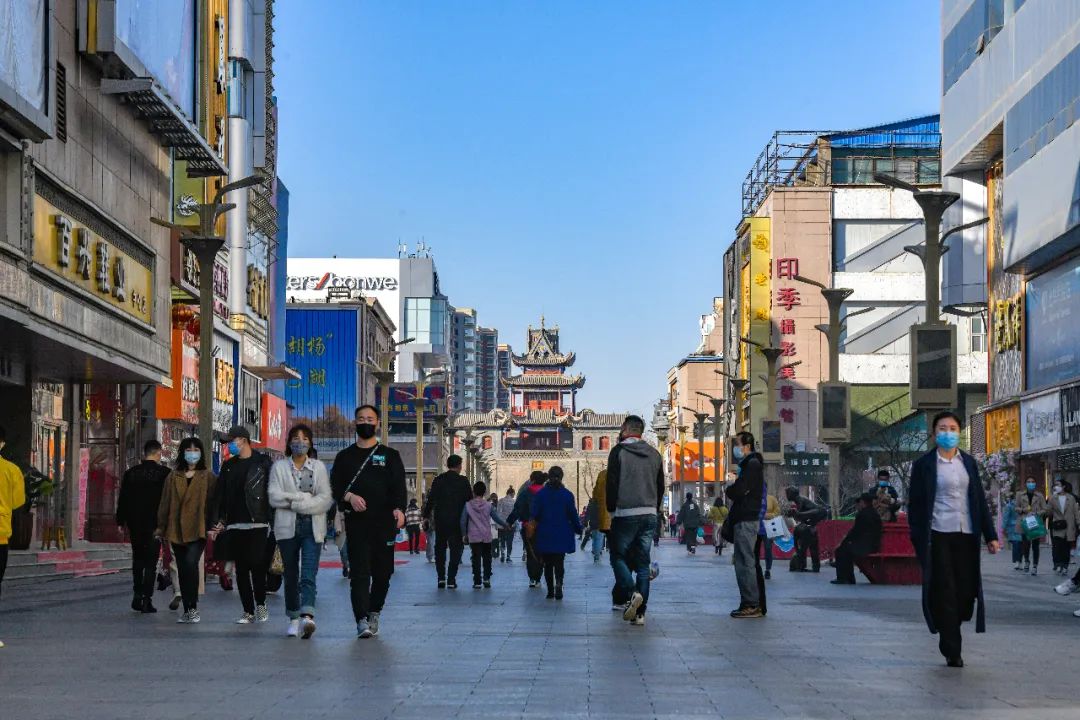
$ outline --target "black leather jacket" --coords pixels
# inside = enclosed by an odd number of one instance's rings
[[[219,495],[219,514],[226,525],[241,522],[272,523],[272,514],[268,497],[268,484],[272,460],[264,453],[253,451],[252,456],[247,463],[247,472],[241,474],[241,461],[237,458],[231,458],[222,465],[217,486]],[[250,519],[244,517],[243,508]]]

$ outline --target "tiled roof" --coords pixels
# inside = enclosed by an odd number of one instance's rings
[[[580,429],[613,429],[621,427],[626,417],[626,413],[597,413],[589,409],[584,409],[576,415],[557,415],[551,410],[531,410],[521,414],[511,414],[504,410],[494,410],[488,413],[466,412],[453,415],[452,426],[460,431],[471,427],[482,429],[500,428],[510,425],[562,425]]]
[[[538,387],[568,387],[581,388],[585,383],[585,378],[581,375],[572,376],[564,375],[551,375],[538,374],[534,375],[519,375],[500,379],[504,386],[517,388]]]
[[[554,354],[546,356],[540,356],[531,354],[521,355],[513,354],[512,359],[515,365],[522,367],[534,366],[547,367],[572,366],[576,359],[576,354],[572,352],[567,354]]]

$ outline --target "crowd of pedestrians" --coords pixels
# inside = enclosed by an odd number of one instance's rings
[[[127,530],[132,552],[132,610],[154,614],[153,591],[166,567],[171,572],[180,624],[198,623],[204,572],[211,562],[232,568],[242,609],[238,625],[267,623],[267,581],[276,566],[283,577],[287,637],[311,638],[315,631],[317,577],[324,542],[332,537],[339,550],[359,638],[376,638],[390,589],[396,540],[403,529],[410,554],[419,555],[423,544],[440,590],[455,590],[465,544],[470,548],[474,590],[491,588],[494,559],[512,564],[519,531],[530,589],[545,586],[549,600],[563,600],[568,585],[566,555],[590,546],[595,564],[607,549],[613,578],[612,605],[631,626],[645,626],[651,583],[659,571],[650,554],[663,532],[678,538],[692,557],[709,523],[716,555],[730,544],[739,601],[730,617],[749,620],[767,616],[766,580],[771,579],[775,521],[780,518],[793,538],[792,571],[821,571],[817,526],[829,512],[792,487],[785,490],[786,505],[767,492],[763,459],[750,432],[737,433],[732,449],[735,464],[707,512],[689,492],[676,513],[664,514],[665,479],[660,454],[643,439],[645,421],[629,415],[582,512],[559,467],[533,472],[519,488],[508,487],[502,497],[461,474],[462,458],[452,454],[421,505],[407,498],[404,465],[397,451],[379,443],[379,410],[366,404],[355,411],[356,442],[337,454],[330,473],[319,459],[313,429],[301,424],[289,429],[285,457],[275,462],[253,447],[247,429],[237,425],[228,432],[228,456],[215,476],[203,444],[192,436],[181,441],[173,469],[161,464],[161,444],[147,441],[142,461],[123,475],[115,520]],[[977,633],[985,630],[979,544],[996,553],[1000,545],[974,458],[958,449],[960,418],[945,411],[934,418],[933,449],[913,463],[906,508],[913,548],[922,569],[924,618],[949,666],[963,667],[961,625],[975,618]],[[1000,523],[1017,571],[1037,575],[1042,541],[1050,542],[1054,572],[1066,577],[1054,590],[1064,595],[1080,590],[1080,573],[1067,577],[1080,526],[1080,504],[1067,481],[1056,481],[1050,499],[1042,496],[1035,478],[1027,478],[1021,489],[1006,496]],[[902,505],[885,469],[870,490],[859,497],[853,526],[835,549],[836,584],[854,584],[856,563],[881,549],[883,524],[895,522]],[[6,561],[11,509],[21,504],[22,472],[0,457],[0,581]]]

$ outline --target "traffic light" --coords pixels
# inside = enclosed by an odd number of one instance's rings
[[[818,437],[821,442],[830,443],[845,443],[851,440],[850,384],[843,382],[820,382],[818,386]]]
[[[911,406],[913,410],[935,410],[956,408],[958,403],[958,393],[956,371],[956,356],[957,338],[955,325],[947,324],[926,323],[910,326],[910,384]]]

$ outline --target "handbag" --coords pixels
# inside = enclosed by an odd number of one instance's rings
[[[272,575],[283,575],[284,571],[284,564],[280,549],[281,548],[275,547],[274,553],[269,570],[268,572]]]
[[[765,536],[770,539],[784,537],[788,535],[788,527],[784,518],[780,516],[764,521],[765,532]]]
[[[1030,541],[1039,539],[1046,536],[1046,530],[1045,526],[1037,516],[1033,514],[1028,514],[1022,518],[1021,522],[1023,535],[1025,539]]]
[[[1066,520],[1053,520],[1051,524],[1051,529],[1055,531],[1059,531],[1066,530],[1068,526]]]
[[[704,528],[698,527],[696,535],[696,544],[701,545],[705,543],[704,536]]]
[[[734,528],[733,515],[730,511],[725,518],[720,528],[720,535],[723,540],[730,543],[734,543]]]

